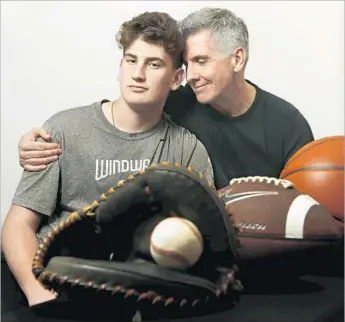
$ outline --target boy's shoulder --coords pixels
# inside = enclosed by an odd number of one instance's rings
[[[196,136],[194,134],[184,127],[178,124],[172,119],[170,115],[166,114],[165,115],[165,116],[170,127],[171,133],[172,134],[174,138],[178,138],[178,139],[186,141],[191,143],[195,143],[197,140]]]
[[[102,101],[98,101],[100,102],[95,102],[90,104],[81,106],[73,107],[59,111],[52,115],[47,121],[48,123],[52,125],[56,125],[69,124],[82,121],[90,118],[91,116],[94,112],[95,108],[101,108]]]
[[[167,115],[168,122],[170,123],[170,129],[171,129],[170,133],[173,140],[178,149],[184,151],[184,153],[191,155],[197,154],[208,155],[207,150],[204,145],[196,136],[196,135],[191,132],[187,129],[177,124]]]

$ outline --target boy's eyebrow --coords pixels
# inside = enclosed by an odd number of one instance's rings
[[[133,54],[129,53],[125,53],[124,56],[124,57],[129,56],[129,57],[137,59],[137,56]]]
[[[152,61],[157,61],[157,60],[161,62],[161,63],[165,63],[164,60],[158,57],[147,57],[145,60],[149,62]],[[134,59],[138,59],[138,56],[130,53],[127,53],[124,55],[125,57],[128,56]]]

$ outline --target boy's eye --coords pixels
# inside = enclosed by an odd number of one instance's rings
[[[161,64],[152,62],[148,64],[150,65],[149,66],[153,67],[154,68],[158,68],[161,66],[159,65]]]
[[[131,58],[129,58],[125,60],[127,61],[125,62],[131,63],[135,63],[135,60]]]

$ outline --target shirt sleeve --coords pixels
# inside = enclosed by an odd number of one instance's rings
[[[18,185],[13,199],[12,200],[12,204],[24,207],[47,216],[51,216],[54,212],[58,202],[60,178],[60,164],[58,159],[47,166],[47,168],[39,172],[30,172],[24,170]],[[62,145],[63,143],[61,130],[56,126],[55,126],[48,120],[41,126],[50,133],[53,141]]]
[[[314,140],[314,137],[311,128],[309,124],[302,114],[298,112],[293,119],[287,133],[284,137],[283,148],[283,164],[284,166],[292,155],[299,149],[303,146]]]

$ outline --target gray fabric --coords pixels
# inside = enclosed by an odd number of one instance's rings
[[[157,163],[164,161],[181,163],[203,173],[205,177],[213,182],[213,173],[211,164],[206,150],[193,134],[172,122],[167,116],[163,115],[162,120],[153,128],[147,131],[133,134],[122,132],[109,123],[102,110],[101,101],[87,106],[74,108],[57,113],[45,122],[43,126],[51,135],[54,142],[60,143],[63,152],[58,161],[51,164],[42,172],[23,172],[22,176],[13,199],[13,204],[28,208],[50,217],[47,224],[43,224],[39,234],[42,235],[46,230],[48,225],[58,222],[60,218],[66,216],[69,212],[61,212],[66,207],[79,208],[99,197],[100,194],[117,185],[119,181],[127,178],[130,174],[146,168],[151,163]]]

